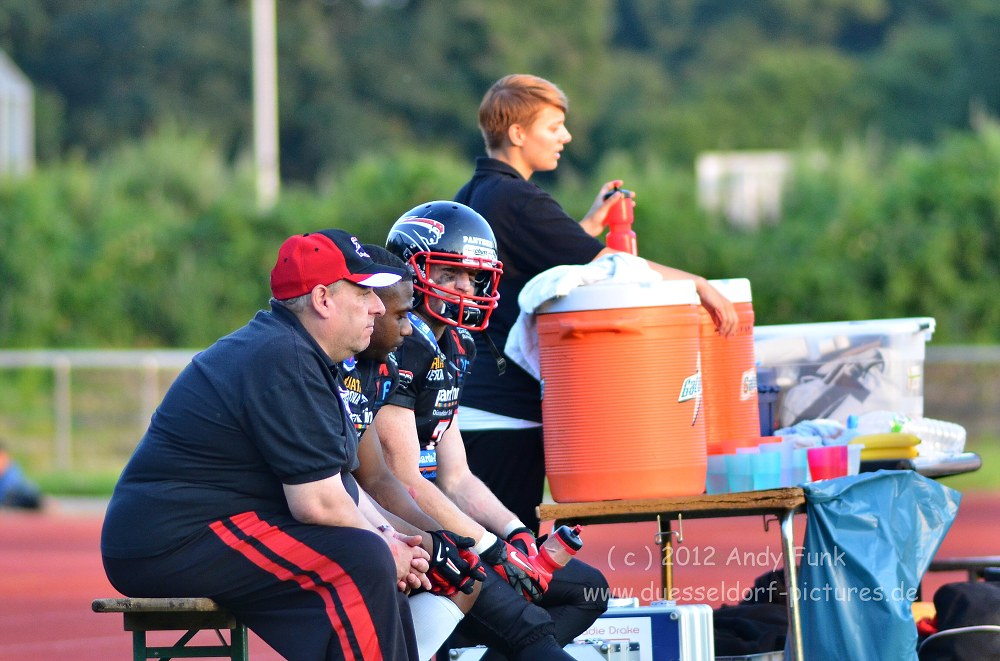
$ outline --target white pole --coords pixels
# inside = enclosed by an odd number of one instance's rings
[[[276,201],[279,193],[279,169],[276,45],[276,15],[275,0],[251,0],[252,6],[254,107],[254,134],[257,196],[258,208],[263,211],[270,209]]]
[[[54,398],[55,422],[55,468],[62,470],[68,470],[72,468],[73,459],[72,442],[71,363],[70,359],[63,355],[56,359],[54,366],[55,385]]]

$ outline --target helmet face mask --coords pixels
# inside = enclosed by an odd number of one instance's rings
[[[389,232],[386,248],[409,263],[414,268],[414,308],[447,325],[462,327],[473,331],[485,329],[499,298],[497,287],[503,266],[497,259],[495,236],[483,217],[465,205],[448,201],[438,201],[419,205],[399,218]],[[454,279],[440,276],[443,269],[446,274],[450,268],[468,272],[472,292],[456,290]],[[432,271],[438,274],[438,283],[431,277]]]

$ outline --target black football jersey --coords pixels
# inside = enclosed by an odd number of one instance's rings
[[[399,372],[395,356],[390,353],[385,363],[379,363],[369,360],[351,358],[342,363],[342,372],[346,389],[344,398],[350,413],[351,421],[360,436],[372,422],[378,410],[397,386],[399,382]]]
[[[422,449],[433,448],[444,432],[450,425],[458,407],[460,392],[475,356],[475,344],[472,334],[464,328],[446,327],[440,341],[436,341],[426,323],[418,317],[411,315],[414,331],[395,352],[399,373],[399,385],[385,402],[414,410],[419,441]]]

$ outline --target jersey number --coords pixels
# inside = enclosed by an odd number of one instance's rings
[[[451,419],[447,419],[439,422],[434,429],[432,433],[430,438],[431,442],[435,442],[439,440],[440,436],[444,433],[451,423]]]

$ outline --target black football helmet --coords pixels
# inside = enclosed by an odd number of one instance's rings
[[[386,248],[412,266],[414,270],[414,307],[418,309],[422,306],[430,315],[448,325],[461,327],[474,331],[484,330],[499,299],[497,288],[503,265],[497,258],[495,236],[487,221],[477,212],[465,205],[450,201],[431,201],[417,206],[402,215],[389,230]],[[436,264],[454,266],[476,271],[473,284],[474,290],[472,295],[462,293],[453,288],[435,283],[429,279],[429,267]]]

